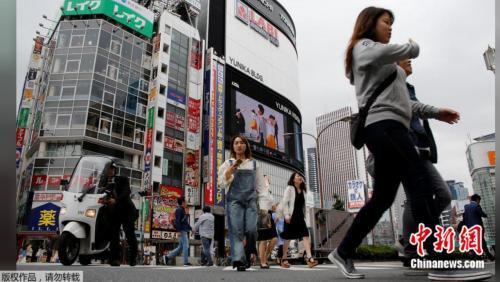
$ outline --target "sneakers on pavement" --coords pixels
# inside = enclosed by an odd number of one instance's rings
[[[338,253],[336,248],[335,250],[328,255],[329,260],[337,266],[342,272],[344,276],[350,279],[364,279],[365,275],[361,273],[359,273],[355,268],[352,259],[346,259],[344,260]]]
[[[490,271],[476,270],[440,270],[438,271],[433,271],[428,274],[428,279],[436,281],[474,281],[487,279],[492,277],[494,275]]]

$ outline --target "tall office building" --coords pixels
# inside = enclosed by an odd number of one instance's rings
[[[347,208],[348,200],[348,194],[347,181],[355,180],[359,180],[364,184],[366,196],[366,188],[370,186],[368,174],[365,167],[366,152],[364,148],[360,150],[355,149],[350,142],[350,132],[348,123],[340,120],[352,115],[352,111],[350,107],[345,107],[340,109],[317,117],[316,124],[318,137],[318,169],[321,180],[320,192],[322,205],[325,208],[331,208],[334,203],[334,194],[338,195],[343,200]]]
[[[495,143],[495,133],[475,138],[473,143],[469,144],[467,148],[466,153],[469,169],[472,179],[473,191],[481,196],[481,206],[488,217],[483,219],[485,227],[485,238],[489,246],[490,245],[495,245],[495,198],[496,194],[495,169],[496,162]]]
[[[307,148],[306,151],[307,160],[306,165],[307,182],[309,187],[309,191],[313,196],[313,206],[319,208],[320,206],[320,198],[318,181],[317,168],[317,159],[316,148]]]

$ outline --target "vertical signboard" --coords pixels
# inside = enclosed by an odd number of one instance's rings
[[[224,93],[224,84],[225,66],[219,62],[215,62],[216,68],[215,99],[215,150],[214,183],[217,183],[217,173],[218,169],[224,161]],[[215,205],[224,207],[224,189],[222,189],[216,185]]]
[[[364,185],[363,181],[359,180],[349,180],[351,181],[347,181],[347,191],[348,195],[347,202],[347,208],[349,212],[357,212],[364,206],[365,202],[365,196]]]

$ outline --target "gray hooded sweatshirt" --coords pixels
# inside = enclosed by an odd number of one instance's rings
[[[352,72],[350,76],[350,81],[355,87],[357,101],[360,108],[365,106],[369,96],[371,96],[378,85],[390,75],[395,70],[397,70],[397,76],[394,82],[385,89],[374,102],[369,110],[365,126],[384,120],[394,120],[400,122],[407,128],[409,128],[412,113],[422,119],[437,118],[439,112],[438,108],[410,100],[406,84],[406,74],[404,70],[396,64],[398,61],[415,58],[419,55],[419,47],[416,43],[398,44],[384,44],[373,41],[369,39],[362,39],[356,43],[353,49],[353,61]]]

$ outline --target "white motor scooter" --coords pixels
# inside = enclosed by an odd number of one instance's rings
[[[79,161],[73,173],[69,182],[65,181],[61,181],[61,185],[66,185],[63,194],[62,205],[59,217],[60,233],[58,254],[60,260],[63,265],[72,265],[78,258],[81,265],[86,265],[90,264],[93,258],[98,258],[109,251],[109,212],[108,208],[105,204],[110,192],[106,190],[107,175],[106,174],[108,168],[114,161],[112,158],[100,156],[83,156]]]

